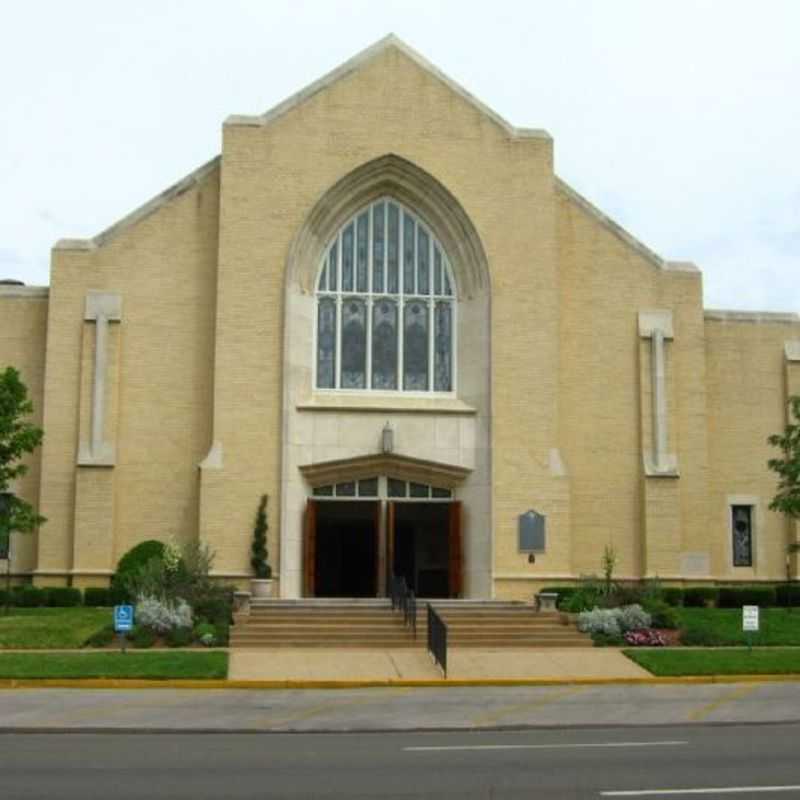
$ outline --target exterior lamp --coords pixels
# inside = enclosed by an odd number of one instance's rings
[[[389,454],[393,452],[394,448],[394,431],[388,420],[382,430],[381,437],[381,449],[383,454]]]

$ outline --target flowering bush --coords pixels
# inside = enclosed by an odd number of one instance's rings
[[[638,605],[631,605],[621,608],[605,609],[595,608],[591,611],[584,612],[579,615],[577,625],[579,630],[592,634],[600,633],[609,636],[619,636],[627,631],[650,627],[651,617]]]
[[[657,646],[665,646],[667,642],[663,635],[657,630],[646,628],[648,629],[630,630],[623,635],[626,643],[633,646],[646,646],[650,647]]]
[[[185,600],[179,599],[174,603],[168,602],[155,597],[143,595],[138,597],[136,605],[136,620],[138,624],[161,634],[165,634],[177,628],[192,628],[192,610]]]
[[[621,633],[619,622],[620,609],[600,609],[596,607],[591,611],[586,611],[581,613],[578,618],[577,626],[580,631],[592,634],[600,633],[609,636],[618,637]]]

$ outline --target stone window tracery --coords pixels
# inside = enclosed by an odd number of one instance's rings
[[[444,250],[423,221],[396,200],[385,197],[370,204],[345,223],[327,247],[323,256],[316,288],[316,389],[328,389],[452,393],[455,368],[454,339],[456,306],[450,267]]]

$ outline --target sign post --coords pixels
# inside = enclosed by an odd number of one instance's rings
[[[125,642],[125,633],[132,631],[134,622],[134,607],[131,605],[118,605],[114,607],[114,629],[116,633],[120,634],[120,640],[122,652],[126,653]]]
[[[743,631],[746,633],[749,652],[752,652],[752,633],[759,631],[759,606],[742,606],[742,619]]]

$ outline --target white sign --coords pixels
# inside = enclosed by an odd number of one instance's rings
[[[742,621],[743,627],[743,631],[759,631],[759,606],[743,606],[742,610],[743,612]]]

